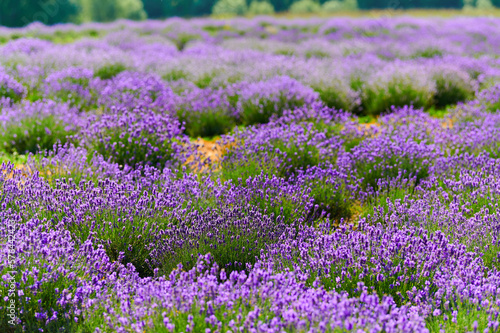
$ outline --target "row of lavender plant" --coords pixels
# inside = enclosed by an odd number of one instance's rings
[[[377,114],[387,111],[391,105],[441,108],[471,98],[480,85],[498,75],[496,32],[497,24],[494,20],[437,20],[395,19],[389,23],[382,20],[330,20],[282,21],[270,18],[244,21],[236,20],[223,25],[213,20],[149,22],[75,27],[70,25],[50,28],[35,25],[22,29],[5,31],[6,44],[0,47],[2,87],[1,95],[15,101],[25,97],[32,101],[47,98],[70,102],[81,110],[110,106],[110,100],[128,106],[132,103],[145,104],[176,113],[189,124],[201,121],[219,132],[227,132],[232,123],[247,123],[267,120],[267,114],[288,107],[294,107],[319,99],[328,106],[363,114]],[[211,135],[193,125],[186,128],[191,135]],[[70,34],[69,41],[47,41],[48,36]],[[254,110],[261,103],[266,111],[259,117]],[[92,35],[77,35],[90,30],[97,31]],[[171,104],[178,105],[177,110],[171,110]],[[207,97],[210,102],[199,103]]]

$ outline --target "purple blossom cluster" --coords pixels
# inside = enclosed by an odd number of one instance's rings
[[[221,20],[201,19],[48,26],[34,24],[20,29],[0,29],[0,78],[0,332],[345,332],[498,332],[500,328],[500,154],[499,22],[495,19],[286,19],[268,18]],[[73,35],[71,43],[60,44],[55,36]]]

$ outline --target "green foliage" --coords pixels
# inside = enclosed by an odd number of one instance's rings
[[[248,159],[233,161],[229,160],[223,162],[219,171],[220,178],[227,181],[230,180],[234,183],[240,185],[247,179],[251,177],[255,177],[261,175],[261,174],[266,176],[271,177],[277,173],[277,165],[271,160],[261,160],[258,158],[248,158]],[[235,154],[231,149],[226,155],[228,157]]]
[[[108,64],[101,67],[95,71],[94,76],[106,80],[110,79],[114,77],[120,73],[126,70],[126,68],[124,64],[120,63],[111,63],[113,64]]]
[[[204,73],[204,74],[194,80],[193,83],[198,87],[203,89],[209,87],[215,75],[214,73]]]
[[[16,152],[15,152],[11,154],[7,154],[1,150],[0,151],[0,164],[7,163],[9,162],[15,165],[23,165],[27,163],[28,161],[28,156],[26,155],[20,155]]]
[[[215,4],[212,9],[212,15],[243,15],[247,13],[248,8],[245,0],[218,0]]]
[[[379,212],[382,208],[386,212],[388,211],[389,203],[393,203],[397,200],[403,201],[407,196],[412,196],[414,193],[415,183],[406,179],[396,180],[392,185],[385,188],[381,189],[377,192],[377,195],[371,196],[362,204],[362,208],[360,214],[360,218],[365,218],[369,215],[374,217],[375,211]],[[384,221],[379,221],[380,223],[384,223]]]
[[[145,12],[146,12],[148,18],[153,19],[157,19],[166,16],[164,13],[164,2],[166,1],[160,0],[142,0]]]
[[[18,94],[14,91],[3,86],[0,86],[0,98],[2,97],[9,98],[11,102],[12,102],[14,103],[19,101],[23,98],[22,94]]]
[[[443,53],[440,49],[432,47],[427,47],[429,48],[424,48],[426,49],[416,51],[412,56],[414,58],[429,58],[440,57],[444,54]]]
[[[172,69],[172,70],[168,72],[163,75],[162,76],[163,79],[170,82],[171,81],[177,81],[182,79],[186,79],[188,76],[188,74],[184,71],[181,69]]]
[[[17,122],[10,122],[6,124],[4,128],[0,130],[0,142],[2,142],[0,149],[10,154],[16,152],[21,154],[28,153],[35,153],[44,150],[52,150],[55,143],[60,142],[63,144],[68,141],[69,137],[74,134],[74,131],[68,129],[68,126],[54,116],[46,116],[44,117],[29,117]]]
[[[200,36],[195,34],[182,33],[178,33],[175,38],[171,38],[171,39],[176,45],[179,51],[182,51],[190,41],[192,41],[196,40],[200,38]]]
[[[286,94],[282,93],[275,100],[262,98],[257,101],[250,100],[241,102],[242,109],[240,122],[245,125],[261,124],[268,123],[270,119],[273,115],[281,116],[284,110],[297,108],[304,105],[304,100],[300,99],[287,97]]]
[[[326,12],[334,12],[343,10],[343,7],[341,2],[336,0],[326,1],[322,6],[322,10]]]
[[[491,0],[476,0],[476,7],[477,9],[486,10],[490,10],[494,8],[494,7]]]
[[[431,116],[436,118],[443,119],[447,114],[448,116],[449,110],[450,112],[449,108],[445,109],[438,109],[434,107],[432,107],[426,112]]]
[[[143,7],[143,4],[141,0],[81,0],[82,11],[80,13],[82,21],[90,21],[107,22],[122,18],[134,20],[141,20],[147,17]]]
[[[84,94],[86,93],[79,93],[80,90],[86,91],[89,86],[89,78],[80,78],[66,77],[59,81],[61,84],[61,88],[58,90],[53,92],[53,96],[57,100],[68,103],[72,106],[74,106],[82,110],[86,110],[91,109],[95,101],[96,96],[92,91],[88,91],[89,95]],[[30,99],[38,100],[40,96],[40,93],[34,90],[34,95],[32,95]],[[69,82],[69,85],[64,84]]]
[[[306,59],[315,58],[326,58],[330,57],[330,54],[327,52],[320,50],[307,50],[305,54]]]
[[[84,38],[95,38],[100,36],[101,32],[94,29],[86,29],[81,31],[73,30],[57,30],[52,33],[46,33],[42,34],[38,31],[28,33],[24,36],[28,37],[32,37],[50,41],[54,43],[61,44],[65,44],[74,42],[79,39]]]
[[[412,105],[416,108],[428,108],[432,105],[434,92],[429,85],[425,84],[420,86],[414,82],[411,78],[405,77],[401,77],[395,76],[389,82],[385,83],[376,82],[373,84],[365,86],[362,96],[362,103],[364,115],[377,115],[390,110],[392,106],[399,107],[407,105]]]
[[[436,333],[475,332],[484,332],[489,331],[489,319],[491,315],[488,310],[484,309],[479,310],[477,305],[459,302],[456,320],[452,321],[452,311],[446,311],[442,310],[440,316],[428,316],[426,320],[426,328],[428,328],[431,333]],[[474,327],[475,323],[478,324],[476,328]],[[444,317],[445,314],[447,318]]]
[[[436,92],[434,98],[434,104],[439,108],[440,108],[455,104],[459,102],[463,102],[473,97],[475,90],[470,77],[466,74],[453,71],[440,71],[434,75],[433,79],[436,81]]]
[[[71,0],[26,0],[22,1],[12,0],[2,0],[0,3],[0,25],[12,27],[19,27],[24,26],[32,22],[37,21],[46,24],[53,24],[71,21],[74,16],[78,11],[78,2]]]
[[[281,177],[288,177],[300,170],[304,170],[310,167],[318,165],[326,159],[319,154],[319,150],[315,145],[304,144],[298,145],[293,142],[285,142],[282,140],[274,140],[271,146],[261,152],[263,154],[256,154],[252,156],[246,156],[243,158],[232,158],[238,155],[238,147],[234,150],[230,149],[226,154],[226,160],[222,162],[221,177],[226,180],[232,180],[237,183],[244,179],[251,177],[255,177],[262,174],[271,177],[274,175]]]
[[[308,185],[311,189],[310,195],[314,200],[314,204],[319,206],[315,212],[310,212],[316,216],[311,216],[312,218],[316,218],[323,212],[329,215],[330,218],[336,221],[340,221],[342,219],[346,220],[352,218],[354,211],[354,204],[352,199],[346,194],[347,192],[342,184],[336,184],[324,179],[318,179],[310,182]]]
[[[234,127],[236,122],[233,116],[229,115],[225,110],[207,110],[202,112],[179,112],[178,115],[180,121],[185,123],[185,130],[188,135],[193,138],[200,137],[211,137],[227,133]]]
[[[323,2],[322,9],[323,11],[327,12],[346,11],[359,9],[358,8],[357,0],[331,0],[324,3]]]
[[[217,1],[218,0],[181,0],[183,1],[175,0],[143,0],[145,9],[148,13],[148,17],[153,18],[177,16],[184,17],[190,17],[200,15],[206,15],[211,13],[212,8]]]
[[[102,240],[106,253],[113,262],[119,260],[124,264],[132,263],[140,275],[144,277],[153,275],[153,271],[147,263],[150,252],[148,246],[153,240],[151,235],[157,226],[166,224],[167,222],[159,216],[142,216],[136,215],[127,220],[125,224],[120,218],[120,212],[109,209],[108,210],[88,211],[82,217],[82,221],[93,221],[92,225],[99,225],[99,239]],[[92,230],[91,223],[87,223],[79,225],[74,224],[65,226],[75,238],[83,242],[88,238]],[[123,252],[123,256],[120,256],[120,252]]]
[[[226,272],[230,272],[234,270],[240,271],[246,269],[246,264],[254,264],[262,251],[272,240],[261,233],[257,231],[249,231],[239,228],[231,228],[233,229],[219,230],[220,233],[224,235],[225,242],[217,244],[210,235],[204,235],[199,239],[187,241],[185,246],[176,249],[174,253],[167,255],[162,258],[160,273],[167,275],[181,263],[186,270],[193,268],[199,254],[205,254],[210,253],[219,266],[225,268]]]
[[[0,3],[0,25],[16,27],[23,26],[35,21],[39,21],[46,24],[52,24],[64,22],[74,22],[79,23],[92,20],[107,21],[123,18],[138,20],[146,18],[160,18],[176,16],[189,17],[211,14],[217,3],[227,3],[220,7],[221,13],[216,14],[244,15],[246,11],[246,2],[242,0],[105,0],[29,0],[22,1],[2,0]],[[279,12],[289,10],[295,13],[330,12],[341,10],[347,10],[385,8],[397,9],[414,8],[463,8],[462,0],[443,0],[438,2],[430,0],[402,0],[395,4],[392,0],[340,0],[320,1],[323,6],[312,0],[255,0],[250,3],[249,13],[253,15],[271,15],[275,10]],[[469,7],[489,9],[493,6],[500,7],[500,0],[476,0]],[[232,3],[239,3],[239,6],[226,6]],[[245,10],[238,9],[245,7]]]
[[[249,8],[248,13],[252,15],[271,15],[275,13],[274,7],[270,2],[264,1],[259,1],[255,0],[253,1],[252,1]]]
[[[289,9],[291,13],[298,14],[316,13],[321,11],[321,6],[316,1],[312,0],[300,0],[298,1],[293,3]]]
[[[294,1],[295,0],[271,0],[271,2],[275,8],[276,11],[279,12],[288,10],[291,5]]]
[[[387,8],[395,10],[397,9],[420,8],[462,8],[463,4],[463,0],[442,0],[438,1],[432,0],[401,0],[397,1],[389,0],[358,0],[358,4],[360,9],[382,9]]]
[[[375,158],[372,162],[361,161],[356,164],[356,168],[359,178],[364,178],[360,185],[364,189],[370,187],[376,191],[380,190],[378,183],[379,179],[388,180],[397,178],[401,171],[407,177],[411,176],[416,177],[416,184],[429,175],[429,166],[423,159],[415,159],[405,156],[403,157],[394,155],[388,158],[380,157]]]
[[[314,145],[307,145],[309,144],[299,145],[277,139],[273,145],[274,150],[279,152],[284,162],[278,170],[278,175],[285,176],[292,174],[299,170],[304,170],[312,166],[317,166],[321,162],[322,158],[319,153],[319,149]]]
[[[352,111],[354,107],[354,104],[350,97],[347,94],[348,91],[343,87],[334,85],[328,85],[324,84],[314,88],[316,92],[318,92],[322,101],[329,107],[339,110],[341,109],[345,111]]]

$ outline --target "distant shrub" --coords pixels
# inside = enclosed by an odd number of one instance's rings
[[[357,92],[350,87],[348,82],[346,82],[343,80],[336,80],[334,79],[327,82],[323,81],[318,82],[311,85],[314,90],[319,93],[319,97],[328,107],[346,111],[352,111],[358,108],[361,102],[359,92]]]
[[[178,97],[166,83],[159,76],[152,74],[147,74],[136,72],[124,71],[119,73],[111,79],[99,82],[96,86],[95,90],[99,89],[99,97],[97,101],[98,105],[106,109],[117,108],[126,108],[130,110],[135,108],[142,107],[159,111],[170,113],[173,109]]]
[[[293,3],[289,9],[291,13],[297,14],[316,13],[321,11],[321,6],[316,2],[312,0],[300,0],[298,1]]]
[[[364,113],[371,115],[377,115],[390,110],[392,106],[398,107],[408,105],[412,105],[417,108],[423,107],[427,108],[431,106],[436,92],[436,86],[430,76],[417,67],[403,67],[399,66],[398,68],[394,67],[383,70],[376,74],[365,84],[362,96],[362,104]]]
[[[325,2],[322,6],[322,10],[326,12],[346,11],[359,9],[358,8],[357,1],[355,0],[332,0]]]
[[[266,81],[246,84],[239,84],[237,89],[232,93],[233,99],[239,113],[241,123],[247,125],[267,123],[272,116],[280,116],[284,110],[297,108],[302,106],[311,104],[318,99],[318,94],[308,87],[295,80],[288,77],[277,77]]]
[[[271,15],[275,13],[274,7],[272,4],[266,1],[259,1],[253,0],[255,1],[252,1],[249,8],[248,13],[252,15]]]
[[[82,10],[80,16],[81,16],[80,20],[85,21],[90,21],[107,22],[122,18],[134,20],[142,20],[147,18],[142,1],[138,0],[82,0],[81,3]]]
[[[94,73],[94,76],[106,80],[110,79],[114,77],[120,73],[126,70],[126,66],[124,64],[120,63],[111,63],[113,64],[108,64],[101,67]]]
[[[245,0],[220,0],[215,3],[212,9],[212,14],[217,15],[243,15],[247,13],[248,8]]]
[[[202,37],[198,34],[194,34],[182,32],[169,37],[169,38],[176,46],[179,51],[183,51],[188,44],[193,41],[199,40]]]
[[[231,106],[223,89],[196,89],[181,96],[181,102],[177,103],[176,108],[176,113],[180,121],[184,123],[185,131],[190,137],[210,137],[227,133],[236,125],[236,118],[234,114],[234,108]]]
[[[322,10],[326,12],[334,12],[343,10],[343,7],[341,2],[340,1],[332,0],[333,1],[328,1],[323,4],[322,6]]]
[[[443,54],[443,52],[439,49],[435,47],[429,47],[421,50],[417,50],[414,54],[413,52],[412,58],[428,58],[441,57]]]
[[[477,0],[476,3],[476,8],[483,10],[490,10],[495,8],[491,0]]]
[[[169,82],[173,81],[177,81],[182,79],[186,79],[188,76],[188,74],[184,71],[181,69],[173,69],[169,71],[162,75],[162,77],[165,81],[169,81]]]
[[[185,123],[186,132],[189,136],[194,138],[199,137],[211,137],[227,133],[235,126],[235,119],[224,110],[208,110],[204,112],[192,113],[184,113],[178,118]]]
[[[443,107],[465,101],[473,97],[476,89],[474,82],[467,73],[456,68],[442,67],[437,69],[432,78],[435,80],[436,86],[436,92],[434,96],[434,102],[437,107]]]

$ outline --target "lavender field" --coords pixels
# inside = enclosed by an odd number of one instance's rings
[[[291,19],[264,17],[226,20],[202,19],[45,26],[36,23],[20,29],[0,28],[0,254],[1,271],[0,332],[499,332],[500,322],[500,18],[479,18]]]

